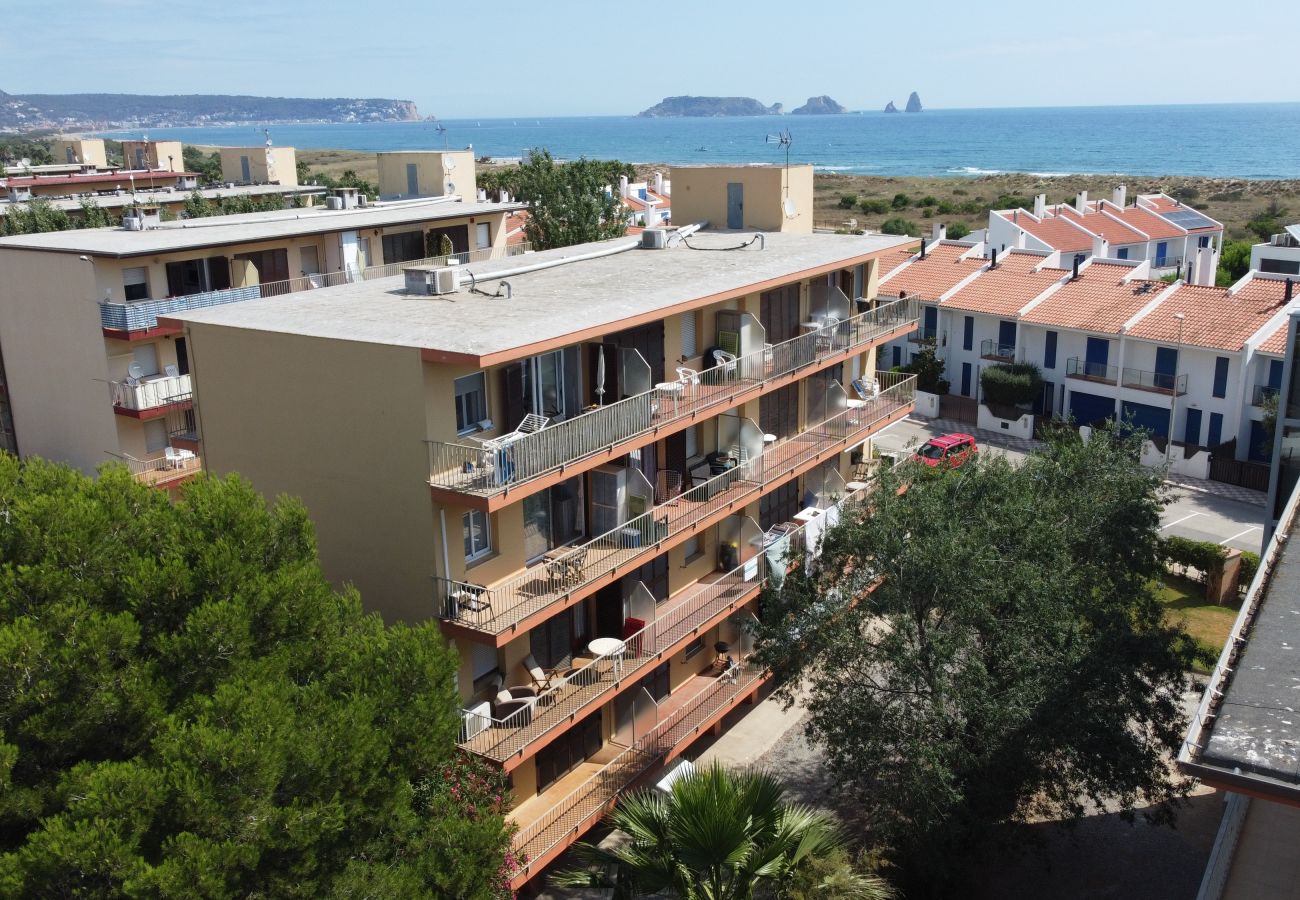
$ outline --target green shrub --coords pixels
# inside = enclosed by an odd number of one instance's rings
[[[934,346],[926,346],[915,354],[907,365],[899,367],[899,371],[917,375],[917,390],[940,395],[949,393],[951,383],[944,378],[945,362],[937,356]]]
[[[981,386],[985,403],[1000,406],[1026,406],[1032,404],[1042,392],[1042,381],[1040,372],[1037,366],[1031,363],[996,364],[985,369],[981,374]]]
[[[887,214],[891,208],[889,202],[882,199],[862,199],[858,205],[859,209],[865,214],[872,215],[880,215]]]
[[[900,235],[919,235],[921,230],[919,226],[901,217],[895,217],[887,220],[881,225],[881,232],[885,234]]]
[[[947,227],[947,238],[954,240],[959,240],[966,237],[970,234],[971,230],[967,225],[961,222],[955,222]]]
[[[911,205],[911,198],[905,193],[900,192],[895,195],[891,204],[894,209],[899,210],[907,208]]]
[[[952,191],[953,195],[964,196],[968,195],[968,191],[964,189],[960,188],[954,188]]]
[[[986,213],[987,209],[982,200],[977,199],[962,202],[958,208],[961,213],[965,215],[982,215]]]
[[[1218,577],[1222,573],[1225,555],[1222,547],[1215,543],[1172,536],[1161,540],[1160,548],[1167,566],[1173,568],[1176,574],[1187,576],[1189,569],[1196,569],[1199,573],[1198,582],[1205,583],[1209,577]],[[1243,558],[1243,569],[1246,562]]]
[[[937,211],[940,215],[952,215],[956,210],[956,208],[952,202],[946,200],[938,202]]]
[[[858,203],[858,195],[851,193],[846,194],[841,194],[838,201],[839,208],[847,210],[853,209]]]
[[[916,202],[918,206],[933,206],[937,205],[939,201],[932,195],[926,195]]]
[[[1259,554],[1248,551],[1242,551],[1240,560],[1239,581],[1239,590],[1242,595],[1246,593],[1258,570],[1261,560]]]

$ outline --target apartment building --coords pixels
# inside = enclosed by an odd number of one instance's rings
[[[619,178],[618,191],[622,204],[627,210],[629,227],[664,227],[672,221],[671,204],[671,180],[664,178],[662,173],[656,171],[650,180],[639,182],[630,182],[626,175]]]
[[[182,144],[178,141],[153,141],[146,139],[139,140],[125,140],[121,141],[124,167],[140,170],[152,170],[175,171],[183,168]]]
[[[272,147],[268,141],[267,145],[252,147],[218,147],[222,181],[228,183],[244,185],[249,184],[276,184],[288,187],[298,186],[296,153],[293,147]]]
[[[1251,249],[1250,270],[1289,275],[1300,275],[1300,224],[1286,226],[1282,233],[1273,235],[1269,241],[1253,245]]]
[[[198,175],[192,172],[129,168],[100,170],[94,166],[84,165],[74,172],[9,176],[4,182],[5,200],[13,203],[26,202],[38,198],[95,197],[101,194],[117,195],[156,190],[188,191],[198,187]]]
[[[1075,203],[1047,204],[1045,194],[1036,195],[1033,212],[1024,209],[990,210],[987,231],[976,236],[986,240],[988,248],[1000,250],[1026,249],[1060,253],[1067,265],[1075,258],[1082,262],[1091,257],[1149,262],[1151,277],[1159,278],[1175,271],[1194,284],[1213,285],[1223,241],[1223,225],[1164,193],[1137,195],[1130,205],[1125,185],[1117,186],[1111,199],[1090,200],[1086,191],[1078,193]]]
[[[452,195],[477,196],[476,163],[472,149],[461,150],[380,152],[376,155],[378,167],[378,191],[381,199],[391,200]]]
[[[812,206],[814,167],[810,165],[779,166],[752,164],[729,166],[676,166],[671,169],[673,216],[677,224],[706,222],[713,228],[736,230],[753,229],[767,232],[810,233],[814,230]]]
[[[467,203],[454,199],[362,207],[356,191],[344,189],[325,207],[166,222],[148,208],[136,209],[123,227],[14,236],[0,240],[0,344],[5,395],[0,413],[0,431],[9,450],[67,462],[88,472],[109,459],[123,459],[142,480],[165,485],[190,476],[202,463],[190,389],[192,355],[180,330],[159,324],[158,316],[321,288],[328,284],[367,280],[399,272],[399,264],[428,258],[444,234],[466,249],[457,260],[506,254],[504,218],[520,204]]]
[[[465,709],[460,745],[510,773],[518,849],[529,860],[514,884],[528,882],[600,817],[621,790],[671,762],[762,685],[762,674],[744,663],[752,645],[747,626],[763,583],[784,573],[784,548],[812,544],[836,507],[864,495],[853,460],[874,435],[912,409],[914,378],[876,371],[876,347],[916,327],[915,303],[875,301],[879,262],[908,238],[697,231],[684,240],[622,239],[532,254],[524,261],[480,261],[459,269],[411,266],[399,277],[177,315],[161,321],[188,341],[206,465],[216,473],[239,472],[264,492],[302,496],[317,527],[322,562],[331,578],[357,585],[365,602],[392,620],[438,619],[460,653],[459,685]]]
[[[50,151],[56,165],[63,164],[73,166],[89,165],[104,168],[108,167],[105,142],[101,139],[60,137],[50,141]]]
[[[977,241],[935,241],[922,254],[910,255],[881,278],[881,297],[911,297],[922,304],[921,326],[904,340],[892,342],[886,351],[891,365],[903,365],[922,345],[935,347],[955,395],[979,400],[979,373],[987,366],[1022,360],[1039,365],[1045,385],[1033,409],[1034,415],[1070,417],[1082,425],[1118,417],[1192,448],[1230,449],[1235,459],[1266,461],[1271,450],[1265,424],[1267,402],[1280,385],[1286,314],[1298,304],[1293,284],[1283,276],[1253,272],[1229,288],[1151,280],[1149,262],[1094,256],[1062,266],[1062,252],[1018,249],[1002,253]]]

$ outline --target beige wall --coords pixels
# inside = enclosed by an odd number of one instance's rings
[[[108,380],[109,376],[97,307],[93,266],[74,255],[3,249],[0,258],[0,351],[3,355],[19,453],[64,461],[88,473],[119,448]]]
[[[475,156],[472,151],[416,151],[377,153],[379,197],[386,199],[402,198],[414,196],[442,196],[454,193],[471,200],[476,196]],[[408,189],[408,165],[416,165],[418,193],[411,194]],[[454,184],[454,190],[447,190],[448,183]]]
[[[297,186],[296,153],[293,147],[269,147],[270,157],[268,161],[268,148],[264,146],[251,147],[231,147],[219,148],[219,156],[223,181],[241,183],[245,181],[243,173],[242,158],[247,157],[249,161],[249,180],[254,183],[276,183],[286,186]]]
[[[138,168],[137,159],[137,151],[142,151],[144,168],[181,172],[185,170],[182,153],[182,144],[178,141],[122,141],[124,165],[128,168]]]
[[[107,168],[108,164],[106,155],[105,142],[101,139],[69,139],[61,138],[50,141],[50,150],[55,164],[64,165],[69,163],[67,152],[70,148],[75,159],[85,165],[93,165],[98,167]]]
[[[712,229],[728,228],[728,184],[738,183],[743,186],[743,229],[803,233],[811,233],[813,222],[813,167],[809,165],[791,165],[788,171],[784,166],[768,165],[741,166],[697,166],[676,167],[671,170],[673,185],[672,207],[674,224],[679,226],[707,221]],[[788,187],[788,198],[794,203],[794,218],[787,216],[784,207]]]
[[[283,335],[190,324],[189,349],[205,466],[216,475],[238,472],[268,496],[284,493],[302,498],[316,525],[323,568],[334,583],[352,582],[359,589],[365,606],[382,612],[388,621],[424,621],[435,616],[431,576],[435,573],[436,529],[428,487],[423,414],[424,396],[420,357],[416,349]],[[339,377],[340,372],[365,372],[366,378]]]

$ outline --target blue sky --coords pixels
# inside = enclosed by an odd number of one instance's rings
[[[742,95],[795,107],[811,95],[828,94],[851,109],[875,109],[916,89],[928,107],[1032,106],[1265,101],[1300,101],[1300,83],[1291,49],[1300,30],[1300,1],[1268,0],[1236,4],[1207,0],[1162,4],[1097,0],[1091,3],[1005,2],[997,6],[950,2],[719,2],[617,4],[570,0],[446,4],[432,0],[172,0],[72,0],[53,14],[47,4],[27,3],[5,10],[0,36],[0,89],[13,93],[123,92],[385,97],[415,100],[424,115],[460,117],[629,114],[674,94]]]

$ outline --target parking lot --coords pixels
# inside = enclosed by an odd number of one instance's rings
[[[1250,492],[1228,490],[1213,482],[1198,483],[1184,478],[1185,484],[1171,485],[1171,498],[1162,516],[1162,534],[1208,541],[1241,550],[1260,552],[1264,507],[1257,502],[1244,502],[1237,497],[1249,496],[1258,501]],[[875,438],[874,445],[882,451],[910,451],[931,437],[962,428],[947,422],[931,422],[909,417],[888,428]],[[1005,456],[1013,461],[1024,458],[1023,442],[1009,441],[993,443],[979,439],[980,452]]]

